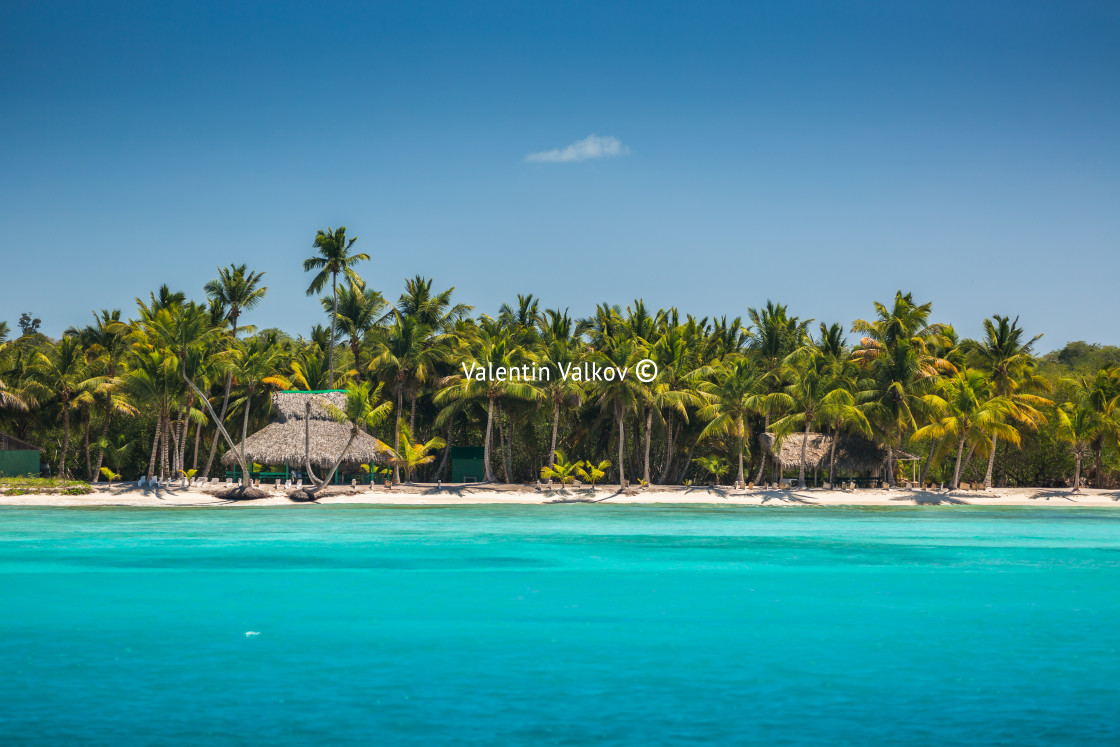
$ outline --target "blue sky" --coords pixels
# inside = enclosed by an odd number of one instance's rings
[[[304,333],[323,318],[301,268],[317,229],[344,224],[375,261],[359,271],[391,299],[418,272],[456,290],[456,299],[489,313],[521,292],[584,316],[601,300],[626,304],[636,297],[698,315],[738,315],[773,298],[803,317],[849,323],[901,288],[934,303],[934,316],[973,336],[991,313],[1018,315],[1048,350],[1075,338],[1120,345],[1120,43],[1120,4],[1113,2],[483,3],[182,3],[40,2],[9,0],[0,6],[0,314],[13,327],[21,311],[33,311],[53,336],[102,307],[134,309],[133,299],[165,283],[196,296],[220,263],[243,262],[267,273],[268,299],[246,322]],[[595,134],[601,158],[526,160],[529,154],[560,151]]]

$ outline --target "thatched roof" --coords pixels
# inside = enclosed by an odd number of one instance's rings
[[[15,437],[0,431],[0,451],[19,450],[40,451],[39,447],[33,445]]]
[[[777,457],[783,468],[792,468],[800,466],[802,441],[806,441],[806,468],[811,469],[815,468],[828,469],[833,435],[811,432],[788,434],[782,438]],[[841,433],[836,445],[835,464],[837,470],[855,472],[874,471],[884,465],[887,457],[887,448],[859,436]],[[774,433],[764,433],[761,438],[764,447],[768,454],[773,453]],[[895,459],[914,458],[903,452],[896,452]]]
[[[246,461],[269,465],[287,464],[298,468],[304,464],[305,442],[305,423],[310,431],[309,459],[313,466],[327,468],[332,466],[350,438],[352,427],[349,422],[336,422],[322,405],[324,399],[339,409],[345,408],[346,394],[339,392],[316,394],[301,392],[277,392],[272,395],[274,408],[279,419],[244,440]],[[388,461],[387,446],[369,434],[359,432],[347,454],[345,464],[384,463]],[[235,453],[231,450],[222,455],[222,463],[230,467],[237,462]],[[312,404],[309,422],[305,418],[308,399]]]

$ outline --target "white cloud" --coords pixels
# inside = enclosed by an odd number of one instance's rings
[[[629,148],[622,144],[615,136],[599,136],[592,134],[585,138],[563,148],[559,148],[527,154],[524,158],[524,162],[542,162],[551,163],[572,162],[598,158],[615,157],[629,154]]]

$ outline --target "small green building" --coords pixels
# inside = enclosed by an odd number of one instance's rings
[[[485,475],[484,462],[484,447],[468,446],[452,446],[450,451],[451,467],[451,482],[455,483],[472,482],[479,482],[483,480]]]
[[[31,476],[38,477],[40,473],[40,449],[28,443],[0,431],[0,477],[25,476]]]

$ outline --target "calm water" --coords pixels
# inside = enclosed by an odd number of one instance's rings
[[[955,508],[817,509],[567,506],[418,508],[336,507],[230,510],[0,509],[0,742],[154,743],[557,744],[1120,744],[1120,511]]]

